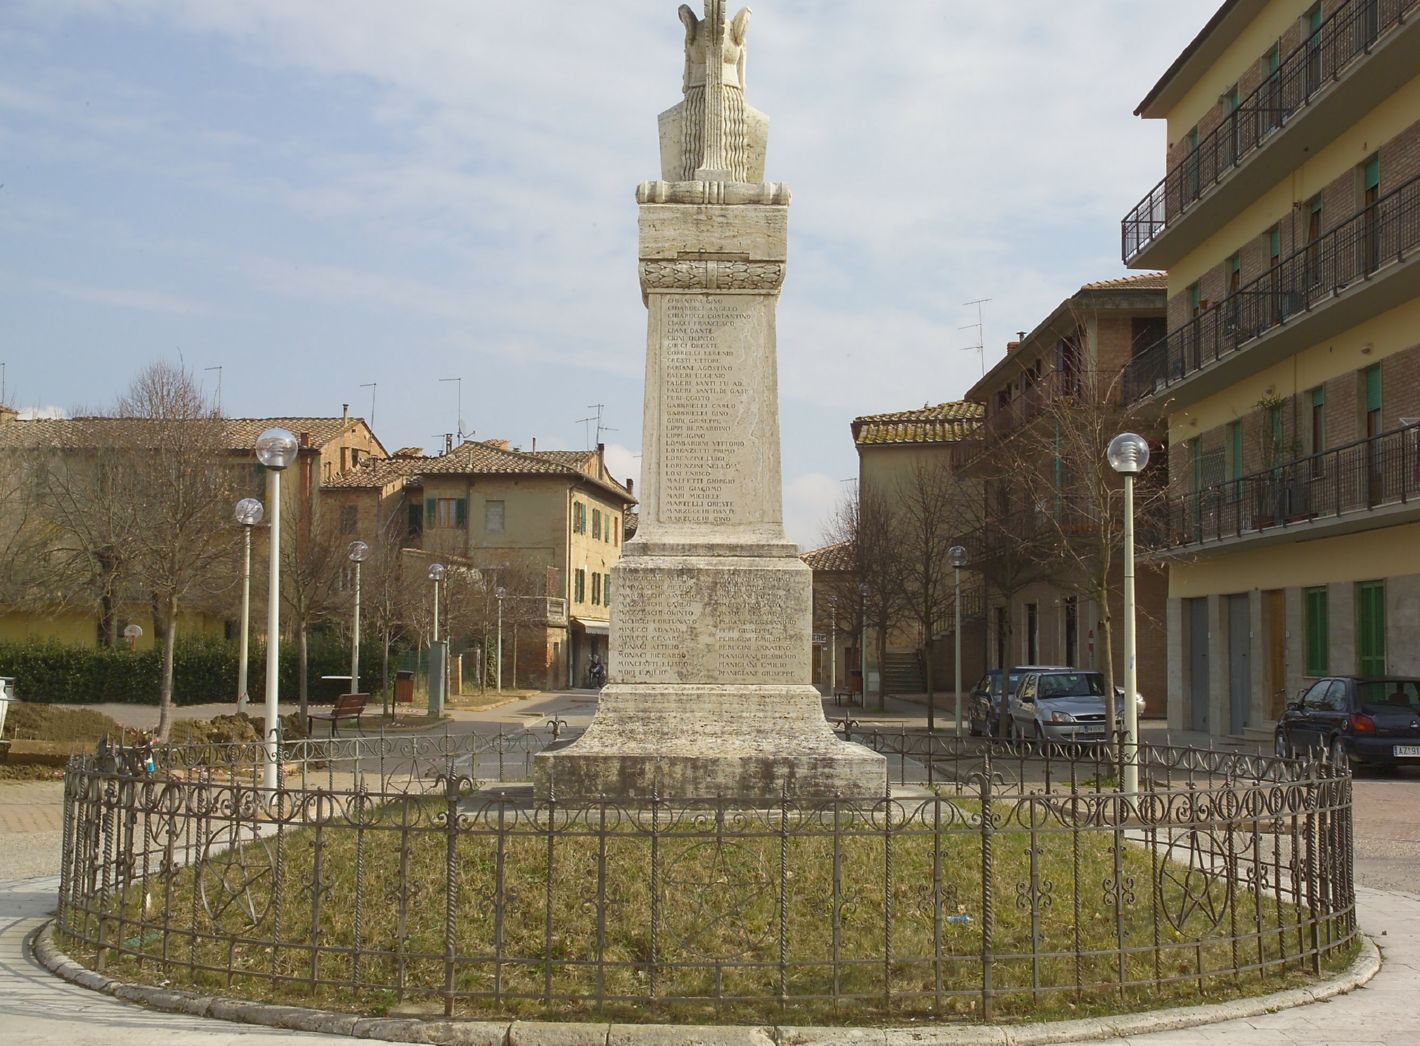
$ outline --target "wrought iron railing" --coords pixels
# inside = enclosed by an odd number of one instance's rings
[[[1132,403],[1184,380],[1202,368],[1245,347],[1248,342],[1294,319],[1356,281],[1370,277],[1389,263],[1402,261],[1420,245],[1420,179],[1419,175],[1368,206],[1346,222],[1298,250],[1266,272],[1132,358],[1124,373],[1124,396]]]
[[[641,805],[532,796],[528,789],[480,789],[477,768],[510,738],[359,739],[290,749],[280,791],[260,788],[260,746],[158,750],[153,770],[122,753],[73,760],[66,775],[58,933],[63,947],[117,979],[185,986],[338,1009],[430,1008],[448,1015],[783,1023],[1000,1019],[1083,1008],[1153,1006],[1250,983],[1262,991],[1346,958],[1355,939],[1350,780],[1343,769],[1321,762],[1140,745],[1140,792],[1116,791],[1118,768],[1101,746],[1040,748],[918,733],[856,733],[847,722],[840,729],[888,754],[903,778],[934,780],[930,792],[835,799],[653,799]]]
[[[1283,528],[1420,499],[1420,426],[1410,426],[1303,458],[1169,499],[1170,545],[1186,546],[1230,539],[1275,528]]]
[[[1359,61],[1365,58],[1380,38],[1402,24],[1420,0],[1348,0],[1333,11],[1317,31],[1309,36],[1205,138],[1122,220],[1122,253],[1126,264],[1208,192],[1225,175],[1258,150],[1328,82],[1344,76]]]

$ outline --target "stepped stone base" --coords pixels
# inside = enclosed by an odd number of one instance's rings
[[[746,798],[778,799],[783,794],[806,798],[874,798],[882,796],[887,778],[885,757],[837,737],[823,717],[820,693],[812,686],[610,685],[601,692],[597,714],[588,732],[567,748],[536,755],[534,765],[535,792],[540,797],[641,801],[656,796],[681,799]]]

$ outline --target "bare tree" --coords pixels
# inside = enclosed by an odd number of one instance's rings
[[[143,591],[151,605],[155,636],[162,643],[162,676],[159,699],[158,737],[166,741],[172,721],[175,644],[181,612],[230,580],[230,565],[236,534],[227,517],[236,487],[234,471],[223,465],[227,450],[224,428],[213,405],[203,395],[192,373],[182,366],[160,360],[142,370],[116,404],[118,444],[112,468],[98,468],[92,493],[116,514],[115,541],[122,570],[130,582]]]
[[[298,710],[301,718],[307,715],[309,697],[309,637],[312,627],[334,618],[347,606],[345,589],[347,580],[353,579],[353,570],[346,552],[348,541],[342,538],[331,521],[318,517],[298,520],[295,540],[283,543],[281,575],[281,599],[290,611],[290,626],[296,636],[298,656]],[[352,680],[352,688],[358,690],[358,680]]]
[[[861,484],[856,497],[848,497],[840,504],[826,534],[833,543],[848,543],[852,550],[853,574],[846,582],[847,591],[842,593],[840,605],[855,608],[860,615],[859,630],[864,622],[875,630],[877,645],[877,664],[885,663],[889,634],[904,618],[903,562],[898,549],[890,500],[884,491]],[[880,684],[878,696],[879,709],[885,708],[885,695]],[[862,680],[864,704],[867,700],[868,680]]]

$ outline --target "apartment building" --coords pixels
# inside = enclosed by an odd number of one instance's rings
[[[1102,669],[1105,656],[1104,617],[1114,622],[1112,663],[1116,680],[1122,683],[1122,561],[1117,554],[1097,569],[1111,595],[1103,601],[1090,574],[1101,531],[1094,517],[1111,506],[1112,491],[1081,493],[1086,470],[1097,476],[1104,470],[1103,451],[1094,444],[1112,434],[1113,419],[1161,440],[1150,419],[1121,409],[1123,372],[1136,352],[1165,334],[1166,275],[1151,273],[1084,284],[1030,331],[1008,344],[1006,354],[965,395],[985,408],[984,422],[976,434],[971,468],[982,480],[987,519],[978,545],[1005,544],[1008,548],[983,547],[990,668],[1046,663]],[[1149,714],[1162,714],[1167,688],[1165,625],[1166,580],[1161,569],[1138,570],[1136,589],[1139,692],[1146,696]],[[1165,461],[1153,463],[1144,480],[1163,475]]]
[[[867,695],[919,693],[925,688],[929,656],[934,690],[949,691],[953,681],[954,575],[945,553],[977,516],[981,484],[963,474],[964,453],[982,422],[983,407],[973,402],[948,402],[915,409],[858,417],[850,425],[859,460],[858,525],[870,534],[860,547],[859,580],[865,583]],[[981,594],[978,574],[969,568],[962,573],[963,640],[962,653],[964,687],[975,681],[982,671]],[[923,604],[924,589],[931,593],[930,627]],[[932,516],[943,526],[933,529]]]
[[[373,462],[334,481],[331,494],[341,500],[341,530],[351,538],[390,534],[421,564],[437,560],[474,571],[487,595],[502,588],[506,667],[516,662],[519,685],[551,688],[584,685],[592,654],[607,659],[611,600],[611,568],[620,557],[629,511],[635,503],[630,480],[619,484],[606,470],[603,448],[589,451],[523,451],[504,440],[468,441],[436,457],[401,450],[386,460]],[[451,627],[459,631],[457,612]]]
[[[1126,395],[1166,417],[1170,482],[1167,533],[1170,725],[1266,739],[1289,696],[1320,675],[1420,671],[1420,454],[1420,0],[1227,0],[1144,98],[1135,114],[1168,123],[1164,177],[1122,221],[1122,254],[1130,267],[1168,270],[1168,333],[1135,353],[1126,373]]]

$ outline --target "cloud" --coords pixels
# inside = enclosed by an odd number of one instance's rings
[[[824,542],[824,533],[844,495],[845,489],[841,482],[828,475],[814,472],[796,476],[786,483],[784,493],[785,528],[790,540],[795,541],[803,552],[822,546]]]
[[[219,310],[207,303],[160,291],[132,289],[89,287],[51,280],[37,279],[32,281],[35,287],[73,300],[125,309],[179,316],[215,316],[220,314]]]
[[[635,492],[638,496],[642,488],[641,477],[642,456],[640,452],[618,443],[606,444],[605,453],[605,462],[610,474],[621,482],[629,478],[635,482]]]
[[[57,420],[66,418],[68,414],[64,408],[52,405],[34,406],[19,408],[19,420]]]

